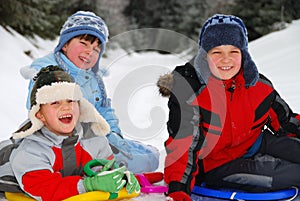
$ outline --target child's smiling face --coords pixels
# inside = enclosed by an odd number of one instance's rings
[[[76,125],[78,121],[80,113],[78,101],[68,100],[63,100],[59,101],[55,101],[51,103],[42,104],[40,107],[40,110],[36,113],[36,117],[43,122],[46,127],[52,132],[58,135],[70,136]]]
[[[71,62],[81,69],[89,69],[91,68],[97,63],[101,49],[101,47],[99,47],[99,43],[98,39],[96,40],[92,43],[90,41],[86,40],[83,38],[79,38],[75,37],[65,44],[62,49],[64,53]]]
[[[242,54],[240,49],[234,46],[230,45],[221,45],[223,46],[218,46],[208,51],[208,53],[207,58],[210,70],[214,76],[215,76],[220,79],[224,80],[228,80],[235,76],[240,70],[241,69],[242,59]]]

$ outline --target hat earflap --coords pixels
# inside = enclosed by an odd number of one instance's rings
[[[255,63],[252,59],[247,49],[243,49],[242,51],[241,49],[242,55],[244,74],[246,88],[247,87],[255,85],[259,78],[259,73],[257,67]]]
[[[79,121],[82,122],[87,123],[92,122],[91,127],[95,134],[99,136],[103,136],[107,135],[110,131],[110,127],[106,120],[102,117],[92,104],[85,99],[83,97],[80,101],[80,114]]]
[[[36,117],[36,113],[40,110],[40,105],[38,104],[32,107],[29,113],[29,117],[31,124],[32,124],[30,128],[26,130],[17,132],[12,134],[14,139],[19,139],[24,138],[39,130],[44,126],[43,122]]]
[[[204,49],[200,47],[196,56],[194,60],[194,64],[193,64],[197,75],[201,84],[207,84],[209,78],[211,74],[208,64],[207,59],[207,53]]]

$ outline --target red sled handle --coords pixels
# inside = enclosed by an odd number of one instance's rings
[[[142,173],[151,184],[159,182],[163,180],[163,176],[164,176],[162,172],[144,172],[146,173]]]

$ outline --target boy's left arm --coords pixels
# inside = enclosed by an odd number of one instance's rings
[[[271,110],[270,114],[271,118],[271,124],[274,130],[280,135],[286,135],[293,134],[300,138],[300,114],[294,113],[289,106],[280,96],[277,92],[278,91],[274,91],[275,95],[274,101],[273,101]]]

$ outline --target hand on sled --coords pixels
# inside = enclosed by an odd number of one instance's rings
[[[116,169],[110,170],[102,171],[96,175],[91,177],[87,177],[83,179],[84,186],[87,192],[92,191],[97,191],[97,190],[101,191],[117,193],[118,192],[124,187],[126,183],[126,179],[123,179],[125,170],[126,170],[126,167],[121,167]]]

